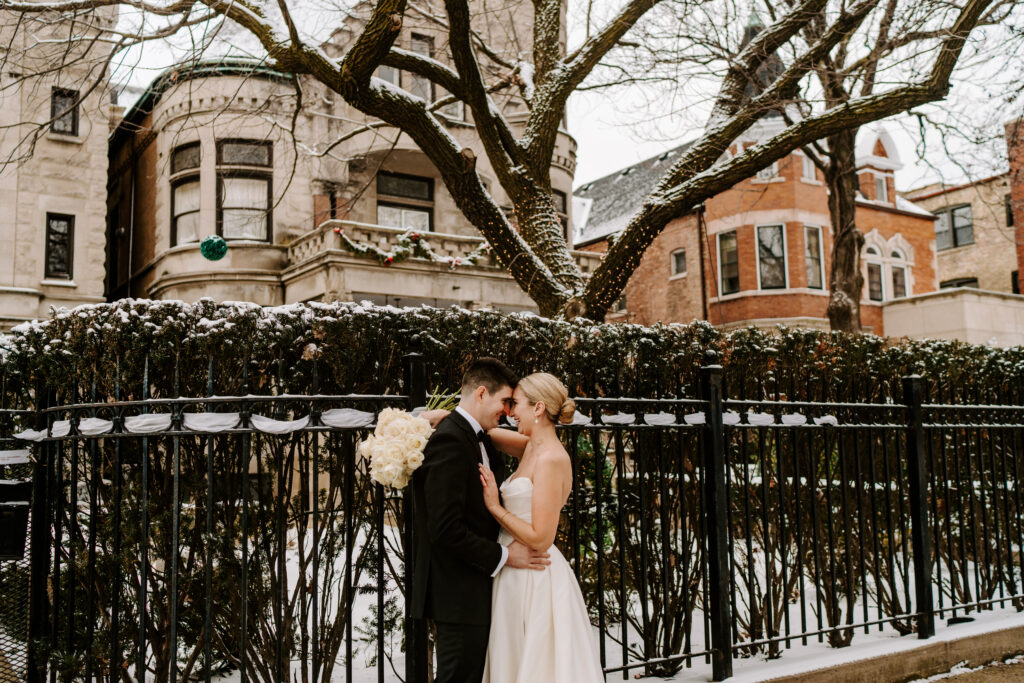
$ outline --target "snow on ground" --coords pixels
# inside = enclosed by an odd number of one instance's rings
[[[924,683],[941,680],[968,673],[980,670],[989,666],[993,666],[1001,664],[1010,665],[1024,663],[1024,655],[1001,661],[995,661],[990,662],[986,665],[972,668],[967,666],[965,662],[961,662],[952,668],[948,672],[937,674],[926,679],[917,679],[908,683]]]

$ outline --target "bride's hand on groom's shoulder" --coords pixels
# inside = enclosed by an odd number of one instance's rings
[[[549,553],[545,552],[540,552],[532,549],[518,541],[515,541],[508,546],[509,555],[505,566],[522,569],[543,570],[550,565]]]
[[[432,428],[436,429],[439,423],[450,414],[450,411],[441,409],[436,409],[434,410],[427,410],[419,414],[419,417],[427,420]]]

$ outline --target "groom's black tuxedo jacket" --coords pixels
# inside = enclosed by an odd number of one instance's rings
[[[497,540],[499,525],[485,507],[478,465],[482,461],[478,438],[469,424],[459,413],[454,411],[438,425],[425,448],[423,465],[413,475],[413,516],[415,543],[412,615],[417,618],[428,617],[444,622],[483,625],[490,624],[492,575],[501,559],[502,552]],[[487,452],[492,470],[499,484],[504,478],[503,456],[489,446]]]

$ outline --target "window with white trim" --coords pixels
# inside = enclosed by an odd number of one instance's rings
[[[777,162],[773,162],[770,166],[759,170],[756,175],[756,179],[762,181],[768,181],[778,177],[778,171]]]
[[[760,289],[783,289],[787,287],[784,225],[779,225],[757,226],[757,237],[760,285]]]
[[[866,258],[876,260],[868,260],[866,264],[868,294],[868,298],[873,301],[882,301],[884,297],[882,273],[881,253],[874,246],[868,246],[865,252]]]
[[[217,231],[225,240],[236,239],[267,241],[271,240],[272,162],[272,143],[268,141],[240,140],[218,140],[217,145]]]
[[[823,289],[824,276],[823,265],[823,247],[821,237],[821,228],[814,226],[805,226],[805,259],[807,282],[808,288],[817,289]]]
[[[400,88],[400,72],[397,68],[389,66],[382,65],[377,68],[376,77]]]
[[[198,177],[191,177],[173,183],[171,200],[172,214],[172,228],[171,239],[172,245],[184,244],[199,241],[200,191],[200,182]]]
[[[718,234],[718,245],[720,280],[720,291],[722,295],[732,294],[738,292],[740,287],[738,258],[737,237],[736,230]]]
[[[933,212],[938,216],[935,223],[936,249],[942,250],[974,243],[972,207],[968,204]]]
[[[907,296],[907,276],[906,257],[899,249],[890,252],[890,271],[891,293],[893,299],[903,298]]]
[[[867,263],[869,299],[873,301],[883,301],[882,272],[882,266],[878,263]]]
[[[802,179],[812,181],[817,181],[817,168],[812,158],[806,155],[802,155]]]
[[[887,179],[885,175],[875,175],[875,185],[876,201],[889,203]]]
[[[671,276],[674,277],[686,275],[687,271],[686,254],[686,249],[678,249],[671,253]]]

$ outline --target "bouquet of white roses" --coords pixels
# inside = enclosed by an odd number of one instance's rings
[[[385,486],[400,490],[407,485],[413,473],[424,462],[423,450],[432,431],[430,424],[427,420],[398,409],[386,408],[379,414],[375,432],[359,445],[358,453],[370,461],[370,475],[373,480]]]

